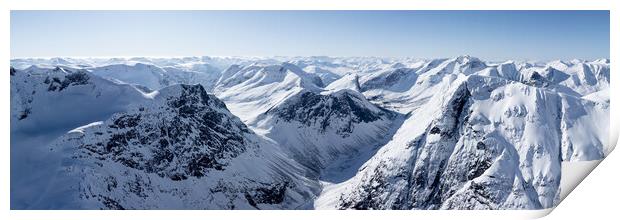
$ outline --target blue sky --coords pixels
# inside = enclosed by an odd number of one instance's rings
[[[579,58],[584,59],[609,58],[609,11],[604,11],[11,11],[11,57],[45,57],[68,56],[92,57],[129,56],[200,56],[205,55],[228,56],[305,56],[316,55],[339,56],[374,56],[430,58],[449,57],[466,54],[490,60],[517,59],[542,60]]]

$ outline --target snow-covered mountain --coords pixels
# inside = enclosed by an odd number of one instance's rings
[[[452,84],[457,77],[464,75],[479,75],[497,77],[555,91],[561,93],[580,97],[609,88],[609,65],[608,60],[587,61],[575,61],[564,66],[558,66],[556,61],[544,64],[525,62],[518,63],[513,61],[509,61],[497,64],[484,62],[477,58],[469,56],[460,56],[449,59],[436,59],[425,62],[422,65],[418,62],[410,68],[388,68],[384,71],[360,76],[359,83],[364,95],[374,102],[390,109],[403,113],[411,112],[424,103],[437,92],[446,90],[448,86]]]
[[[471,56],[435,59],[360,57],[176,57],[11,59],[11,207],[17,209],[57,209],[68,208],[91,209],[452,209],[540,209],[554,207],[560,201],[562,162],[600,160],[612,150],[609,141],[609,92],[610,72],[608,59],[540,62],[516,61],[487,62]]]
[[[160,89],[151,100],[133,105],[128,111],[116,114],[105,121],[79,128],[69,133],[51,146],[52,151],[59,152],[65,161],[51,184],[52,195],[61,193],[74,196],[64,201],[55,196],[42,198],[42,204],[65,202],[70,208],[139,209],[293,209],[304,204],[316,191],[317,186],[303,176],[305,168],[289,159],[279,151],[277,145],[265,141],[257,136],[238,119],[227,110],[225,104],[215,97],[206,93],[202,86],[177,85]]]
[[[331,83],[325,87],[325,90],[332,91],[346,90],[350,90],[358,92],[361,92],[361,88],[359,80],[359,75],[352,73],[339,78],[339,79]]]
[[[385,146],[361,168],[359,173],[331,196],[340,195],[334,208],[381,209],[536,209],[553,207],[559,201],[561,161],[601,159],[607,153],[609,125],[599,121],[608,121],[609,105],[590,101],[498,78],[472,75],[459,78],[446,93],[437,94],[426,104],[415,111]],[[587,131],[589,137],[582,136]]]
[[[233,65],[224,71],[214,90],[215,95],[222,99],[229,107],[234,114],[239,116],[245,122],[251,122],[260,114],[265,112],[290,97],[303,91],[320,91],[324,85],[319,77],[305,72],[295,65],[288,63],[284,63],[276,65],[268,65],[256,64],[245,66]]]
[[[28,207],[47,187],[44,180],[50,178],[48,173],[39,171],[43,168],[50,167],[51,155],[47,146],[56,139],[72,129],[97,121],[105,120],[115,113],[126,110],[128,105],[147,99],[148,95],[130,85],[114,83],[91,74],[84,70],[75,71],[58,67],[53,69],[36,69],[31,68],[24,71],[11,68],[11,118],[11,200],[12,207]]]
[[[25,156],[12,157],[14,172],[26,167],[21,159],[41,159],[25,178],[12,179],[14,188],[21,189],[18,184],[25,184],[23,189],[38,189],[31,194],[14,189],[13,207],[33,209],[261,209],[293,209],[304,205],[318,191],[318,184],[305,178],[306,168],[290,159],[278,149],[278,145],[257,136],[236,117],[229,112],[223,102],[211,95],[200,85],[174,85],[154,92],[130,103],[123,109],[114,109],[116,113],[103,120],[75,128],[47,146],[37,146],[27,149],[13,149],[25,154],[45,154],[44,158]],[[57,69],[49,72],[51,78],[47,91],[33,90],[39,92],[67,92],[54,95],[71,100],[80,90],[97,88],[108,82],[108,87],[133,88],[123,84],[114,84],[85,72],[72,73]],[[72,114],[81,114],[52,108],[41,112],[39,108],[30,108],[29,115],[18,114],[14,132],[23,132],[22,120],[34,120],[53,113],[56,120],[72,120]],[[95,100],[110,104],[114,102],[98,97],[113,95],[114,89],[108,89],[99,94],[93,93]],[[35,107],[43,104],[39,99],[40,95],[25,102]],[[107,109],[77,109],[106,114]],[[35,77],[11,70],[15,77]],[[83,119],[98,120],[98,115],[83,115]],[[78,107],[82,99],[73,99],[76,103],[60,103]],[[60,80],[54,77],[59,71],[66,75]],[[42,124],[56,125],[52,122],[38,120]],[[17,144],[12,147],[28,147],[23,144]],[[23,176],[18,172],[12,176]],[[17,95],[27,89],[20,89]],[[36,179],[36,183],[26,183]],[[12,136],[20,139],[24,136]]]
[[[167,67],[161,68],[153,65],[138,63],[133,65],[121,64],[117,64],[100,67],[97,67],[89,69],[94,75],[100,76],[108,79],[115,80],[126,83],[144,86],[152,90],[156,90],[165,87],[176,84],[202,84],[208,91],[212,90],[220,76],[218,70],[211,67],[202,65],[203,66],[197,67],[199,71],[188,70],[172,67]]]
[[[341,76],[337,74],[332,72],[329,70],[323,69],[317,66],[308,66],[303,69],[303,70],[309,73],[319,76],[324,84],[329,84],[339,79]]]
[[[385,138],[385,134],[390,132],[398,118],[397,114],[378,107],[367,101],[361,93],[349,90],[339,90],[339,91],[320,94],[308,91],[298,93],[277,106],[260,115],[255,122],[250,125],[263,134],[281,144],[283,148],[299,162],[318,171],[331,163],[340,156],[358,151],[364,151],[382,142]]]
[[[107,119],[114,113],[126,110],[128,105],[148,98],[149,94],[142,91],[131,85],[117,83],[101,78],[81,69],[74,70],[57,67],[53,69],[31,68],[24,70],[16,70],[11,67],[11,78],[10,82],[11,96],[11,134],[23,134],[32,138],[46,136],[51,133],[59,134],[94,121]],[[13,142],[27,141],[19,138]]]

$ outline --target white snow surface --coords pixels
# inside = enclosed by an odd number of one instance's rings
[[[362,57],[203,57],[165,58],[138,57],[126,58],[28,58],[11,60],[11,209],[393,209],[535,209],[552,208],[560,201],[561,190],[562,162],[600,160],[612,151],[609,141],[609,59],[538,62],[522,61],[487,62],[471,56],[435,59]],[[161,143],[164,133],[152,133],[156,127],[183,131],[180,141]],[[193,149],[208,155],[209,159],[201,159],[187,149]],[[114,151],[106,150],[106,143],[112,143]],[[136,114],[138,124],[130,123]],[[126,135],[133,129],[138,135]],[[118,120],[128,122],[119,127]],[[171,154],[161,149],[174,149]]]

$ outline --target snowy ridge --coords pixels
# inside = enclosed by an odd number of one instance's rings
[[[149,97],[132,86],[114,83],[96,76],[84,70],[72,70],[58,67],[53,69],[42,69],[22,71],[11,69],[11,131],[33,132],[37,130],[53,130],[57,128],[73,128],[97,118],[104,119],[115,112],[124,110],[126,105],[145,99]]]
[[[48,145],[66,132],[90,123],[107,119],[114,113],[127,110],[127,105],[148,99],[148,95],[129,85],[114,83],[91,74],[83,70],[77,71],[61,68],[20,71],[11,68],[11,187],[11,201],[12,207],[30,207],[31,203],[36,200],[43,190],[48,187],[45,183],[50,177],[51,173],[42,168],[56,168],[57,157],[49,152]],[[28,187],[14,187],[16,186],[30,186]],[[22,175],[26,172],[30,175]]]
[[[449,96],[439,95],[411,115],[388,144],[363,166],[358,174],[348,182],[340,194],[336,208],[377,209],[535,209],[554,207],[559,199],[560,161],[599,159],[605,155],[608,126],[598,126],[598,122],[591,118],[602,118],[608,106],[493,77],[470,76],[463,79],[464,83],[456,83],[448,92]],[[573,132],[599,128],[592,138],[582,138]]]
[[[255,117],[282,102],[288,98],[302,91],[318,91],[322,90],[323,84],[319,77],[308,74],[298,67],[288,63],[283,63],[278,65],[267,65],[255,64],[243,67],[234,65],[224,71],[214,90],[215,95],[222,99],[229,107],[234,114],[239,116],[245,122],[251,122]]]
[[[403,113],[411,112],[429,99],[434,93],[444,90],[458,77],[470,75],[492,76],[552,90],[558,92],[580,97],[609,87],[609,64],[601,61],[580,61],[571,65],[559,66],[554,61],[547,64],[529,63],[517,63],[510,61],[498,64],[488,64],[474,57],[468,56],[460,56],[452,59],[437,59],[429,61],[419,68],[414,69],[412,73],[405,74],[401,71],[392,70],[381,74],[370,74],[362,76],[361,83],[361,88],[365,96],[374,102],[390,109]],[[387,82],[386,87],[375,89],[371,86],[365,86],[365,82],[382,82],[391,78],[395,78],[407,77],[404,81],[393,81],[398,83],[398,87],[388,87],[392,84]]]
[[[333,160],[345,153],[349,154],[353,152],[362,151],[378,142],[388,132],[398,116],[396,113],[378,107],[367,101],[361,93],[350,90],[340,90],[335,92],[319,94],[308,91],[299,93],[289,98],[281,104],[269,110],[258,117],[255,123],[249,124],[256,130],[279,143],[299,162],[318,171],[333,162]]]
[[[435,59],[363,57],[203,57],[166,58],[28,58],[11,60],[11,208],[16,209],[536,209],[551,208],[558,204],[561,193],[562,162],[600,160],[613,150],[608,141],[610,59],[539,62],[519,61],[486,62],[471,56]]]
[[[256,136],[237,118],[228,112],[223,102],[206,92],[200,85],[194,86],[178,85],[162,89],[154,99],[133,105],[128,111],[116,114],[102,123],[97,123],[70,133],[52,145],[51,149],[63,159],[62,168],[56,174],[50,187],[53,191],[44,196],[34,208],[50,208],[45,205],[52,204],[63,208],[96,209],[282,209],[299,207],[312,193],[312,185],[302,175],[304,168],[278,153],[274,144],[266,142]],[[61,192],[65,198],[49,197]]]
[[[331,83],[327,86],[326,85],[325,90],[330,91],[337,91],[345,89],[354,91],[359,92],[361,92],[361,88],[359,82],[359,75],[355,74],[351,73],[353,74],[348,74],[335,81]]]
[[[152,65],[137,63],[133,65],[119,64],[111,65],[89,69],[94,74],[106,78],[120,81],[125,83],[142,85],[150,89],[155,90],[171,85],[178,84],[201,84],[210,91],[213,87],[219,77],[219,70],[207,68],[198,70],[205,72],[200,72],[196,71],[179,69],[180,68],[168,67],[162,68]]]

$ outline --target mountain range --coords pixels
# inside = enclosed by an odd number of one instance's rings
[[[612,151],[609,141],[609,102],[610,63],[609,59],[537,62],[531,61],[484,61],[471,56],[434,59],[360,57],[205,57],[175,58],[28,58],[11,60],[11,209],[493,209],[542,209],[555,207],[561,199],[562,162],[601,160]]]

